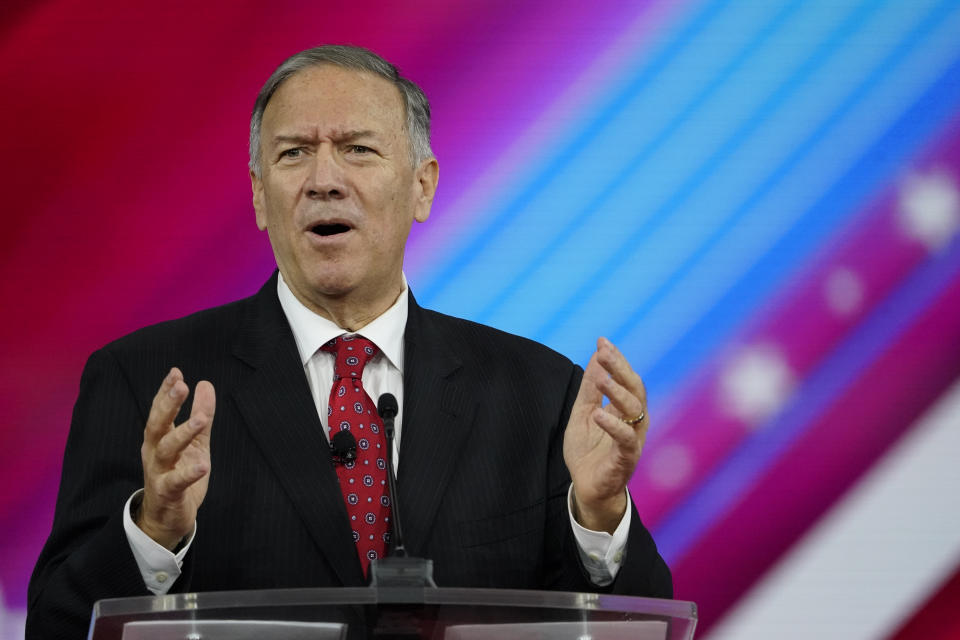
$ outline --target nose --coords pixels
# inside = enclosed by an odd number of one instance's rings
[[[304,184],[304,192],[307,197],[314,200],[333,200],[346,198],[347,192],[346,181],[342,166],[338,163],[333,153],[320,148],[314,158],[314,164],[313,168]]]

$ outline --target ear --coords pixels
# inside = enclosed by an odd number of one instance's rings
[[[249,174],[251,181],[253,206],[255,210],[257,227],[262,231],[266,230],[267,225],[265,209],[263,199],[263,184],[261,178],[257,177],[255,173],[251,170]]]
[[[424,222],[428,219],[438,184],[439,170],[438,162],[435,158],[431,158],[424,161],[416,170],[416,178],[418,187],[417,198],[414,215],[414,219],[418,222]]]

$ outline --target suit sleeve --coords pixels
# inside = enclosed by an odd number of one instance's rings
[[[140,452],[145,415],[117,361],[106,349],[92,354],[84,370],[65,451],[61,481],[51,533],[40,555],[29,584],[26,638],[84,637],[90,622],[92,606],[98,599],[149,595],[132,554],[123,527],[122,510],[127,498],[143,484]]]
[[[635,507],[631,503],[632,514],[623,563],[612,584],[602,588],[592,583],[581,561],[578,545],[569,522],[570,517],[567,504],[567,491],[571,480],[563,458],[563,438],[566,425],[578,392],[583,373],[581,367],[574,367],[567,389],[563,412],[552,436],[548,470],[548,520],[546,531],[545,587],[558,590],[588,592],[602,592],[642,597],[673,598],[672,575],[658,551],[652,537],[641,521]]]

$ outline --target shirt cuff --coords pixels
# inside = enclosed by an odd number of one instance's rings
[[[575,520],[572,507],[573,489],[572,483],[568,490],[568,508],[570,521],[583,565],[593,583],[597,586],[607,586],[613,582],[625,558],[626,546],[632,514],[632,504],[629,491],[627,491],[627,501],[625,513],[613,534],[586,529]]]
[[[197,528],[196,522],[193,530],[176,554],[159,544],[142,531],[134,522],[132,516],[132,508],[139,507],[144,490],[140,489],[130,497],[124,507],[123,524],[128,542],[147,589],[155,595],[166,595],[180,575],[184,558],[195,536]]]

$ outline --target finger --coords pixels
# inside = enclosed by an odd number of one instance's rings
[[[618,447],[620,449],[626,453],[633,454],[641,445],[641,439],[637,431],[631,426],[609,413],[602,410],[595,410],[592,414],[593,420],[603,431],[607,433]]]
[[[601,388],[604,394],[610,401],[609,407],[613,408],[618,418],[623,418],[629,420],[641,415],[645,408],[642,400],[629,390],[620,384],[613,377],[607,377],[603,382]]]
[[[190,417],[185,423],[167,433],[156,446],[155,453],[156,458],[163,466],[170,467],[177,463],[178,456],[194,441],[205,449],[209,449],[209,436],[215,410],[215,396],[212,384],[206,381],[201,381],[196,385]]]
[[[175,367],[170,370],[154,398],[145,428],[144,442],[154,447],[159,441],[170,429],[174,419],[187,396],[189,391],[183,380],[183,376],[179,369]]]
[[[641,378],[632,368],[623,354],[607,339],[603,337],[598,339],[597,348],[598,363],[610,376],[640,400],[642,404],[646,404],[646,390]]]
[[[583,376],[575,402],[575,406],[599,407],[602,403],[603,394],[598,385],[599,381],[607,377],[607,375],[597,360],[597,353],[594,353],[591,357]]]
[[[173,429],[163,436],[156,446],[154,452],[155,459],[159,462],[162,467],[169,468],[175,465],[180,455],[208,425],[208,421],[203,416],[191,417],[188,421]]]
[[[180,495],[209,472],[210,468],[209,459],[203,459],[180,464],[161,476],[159,483],[159,490],[161,495],[170,496]]]

